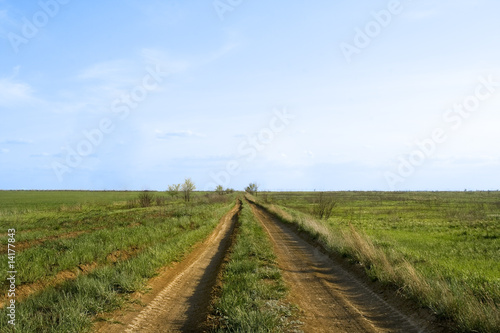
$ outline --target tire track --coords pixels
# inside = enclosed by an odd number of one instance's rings
[[[412,333],[437,332],[431,323],[419,319],[411,318],[392,306],[363,283],[309,243],[304,240],[294,232],[263,209],[251,203],[253,211],[268,233],[274,245],[279,265],[282,270],[285,281],[290,288],[290,300],[301,308],[303,317],[300,319],[305,322],[303,329],[307,332],[398,332]]]
[[[144,308],[123,314],[113,318],[114,324],[106,324],[97,331],[106,333],[121,332],[139,332],[143,333],[162,332],[196,332],[200,330],[207,317],[211,298],[211,293],[216,281],[218,272],[226,252],[230,245],[230,237],[234,229],[240,202],[233,209],[224,216],[219,224],[211,235],[194,249],[183,261],[171,268],[167,269],[151,282],[152,292],[140,301],[148,305]]]

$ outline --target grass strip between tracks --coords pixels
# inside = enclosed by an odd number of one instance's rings
[[[280,270],[277,266],[272,245],[261,225],[257,220],[247,202],[243,202],[242,209],[239,216],[239,227],[231,253],[222,273],[222,288],[220,296],[214,303],[214,308],[218,318],[219,327],[212,331],[217,332],[279,332],[284,330],[292,323],[287,320],[293,313],[292,307],[284,302],[287,291]]]

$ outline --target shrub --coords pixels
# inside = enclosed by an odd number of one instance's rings
[[[149,191],[144,191],[139,195],[138,200],[141,207],[148,207],[152,204],[154,199],[154,195]]]
[[[155,198],[156,204],[157,206],[161,206],[165,204],[166,200],[166,198],[162,196],[158,196],[156,197]]]
[[[319,196],[313,209],[313,214],[319,218],[322,219],[329,219],[333,212],[333,208],[336,206],[336,202],[332,196],[328,196],[324,193],[320,191]]]

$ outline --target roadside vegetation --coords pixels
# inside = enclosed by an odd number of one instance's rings
[[[229,262],[225,265],[222,276],[222,288],[218,297],[214,304],[214,310],[218,323],[218,328],[212,330],[215,332],[282,332],[292,323],[287,320],[292,314],[292,307],[284,301],[286,290],[280,271],[276,264],[276,260],[271,243],[262,227],[254,216],[248,203],[244,201],[239,218],[238,230],[233,247],[229,256]]]
[[[403,193],[361,192],[340,192],[328,194],[335,197],[331,217],[319,216],[317,210],[325,194],[313,193],[265,193],[259,204],[284,222],[292,224],[318,242],[328,251],[340,254],[356,262],[361,263],[370,277],[386,284],[396,286],[401,294],[414,299],[430,309],[441,318],[452,321],[455,330],[463,332],[498,332],[500,323],[500,192],[431,192]]]
[[[16,332],[86,332],[91,330],[92,321],[98,318],[99,314],[119,308],[137,291],[143,292],[148,279],[156,275],[160,268],[182,259],[196,243],[208,236],[213,230],[223,215],[234,206],[235,195],[220,196],[210,193],[190,193],[190,203],[183,199],[159,201],[155,198],[166,196],[158,192],[96,192],[97,199],[93,197],[91,192],[14,192],[14,198],[4,197],[7,203],[15,199],[18,203],[0,208],[0,225],[3,230],[16,227],[16,245],[23,244],[16,253]],[[6,281],[7,260],[0,261],[1,295],[5,294],[8,288]],[[7,308],[0,309],[0,332],[10,332],[12,327],[7,322]],[[153,196],[148,205],[141,205],[140,201],[145,194]],[[130,208],[130,201],[135,201],[134,205]],[[1,192],[0,197],[4,196],[7,192]]]
[[[257,196],[258,188],[259,187],[257,183],[250,183],[245,189],[246,192],[251,194]]]

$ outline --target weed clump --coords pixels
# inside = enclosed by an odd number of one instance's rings
[[[336,205],[337,204],[334,198],[322,192],[320,192],[315,204],[313,208],[313,214],[319,218],[320,219],[329,219],[333,213],[333,209]]]
[[[139,205],[142,207],[150,207],[154,201],[155,198],[153,194],[149,191],[143,191],[140,195],[139,193],[138,199]]]

